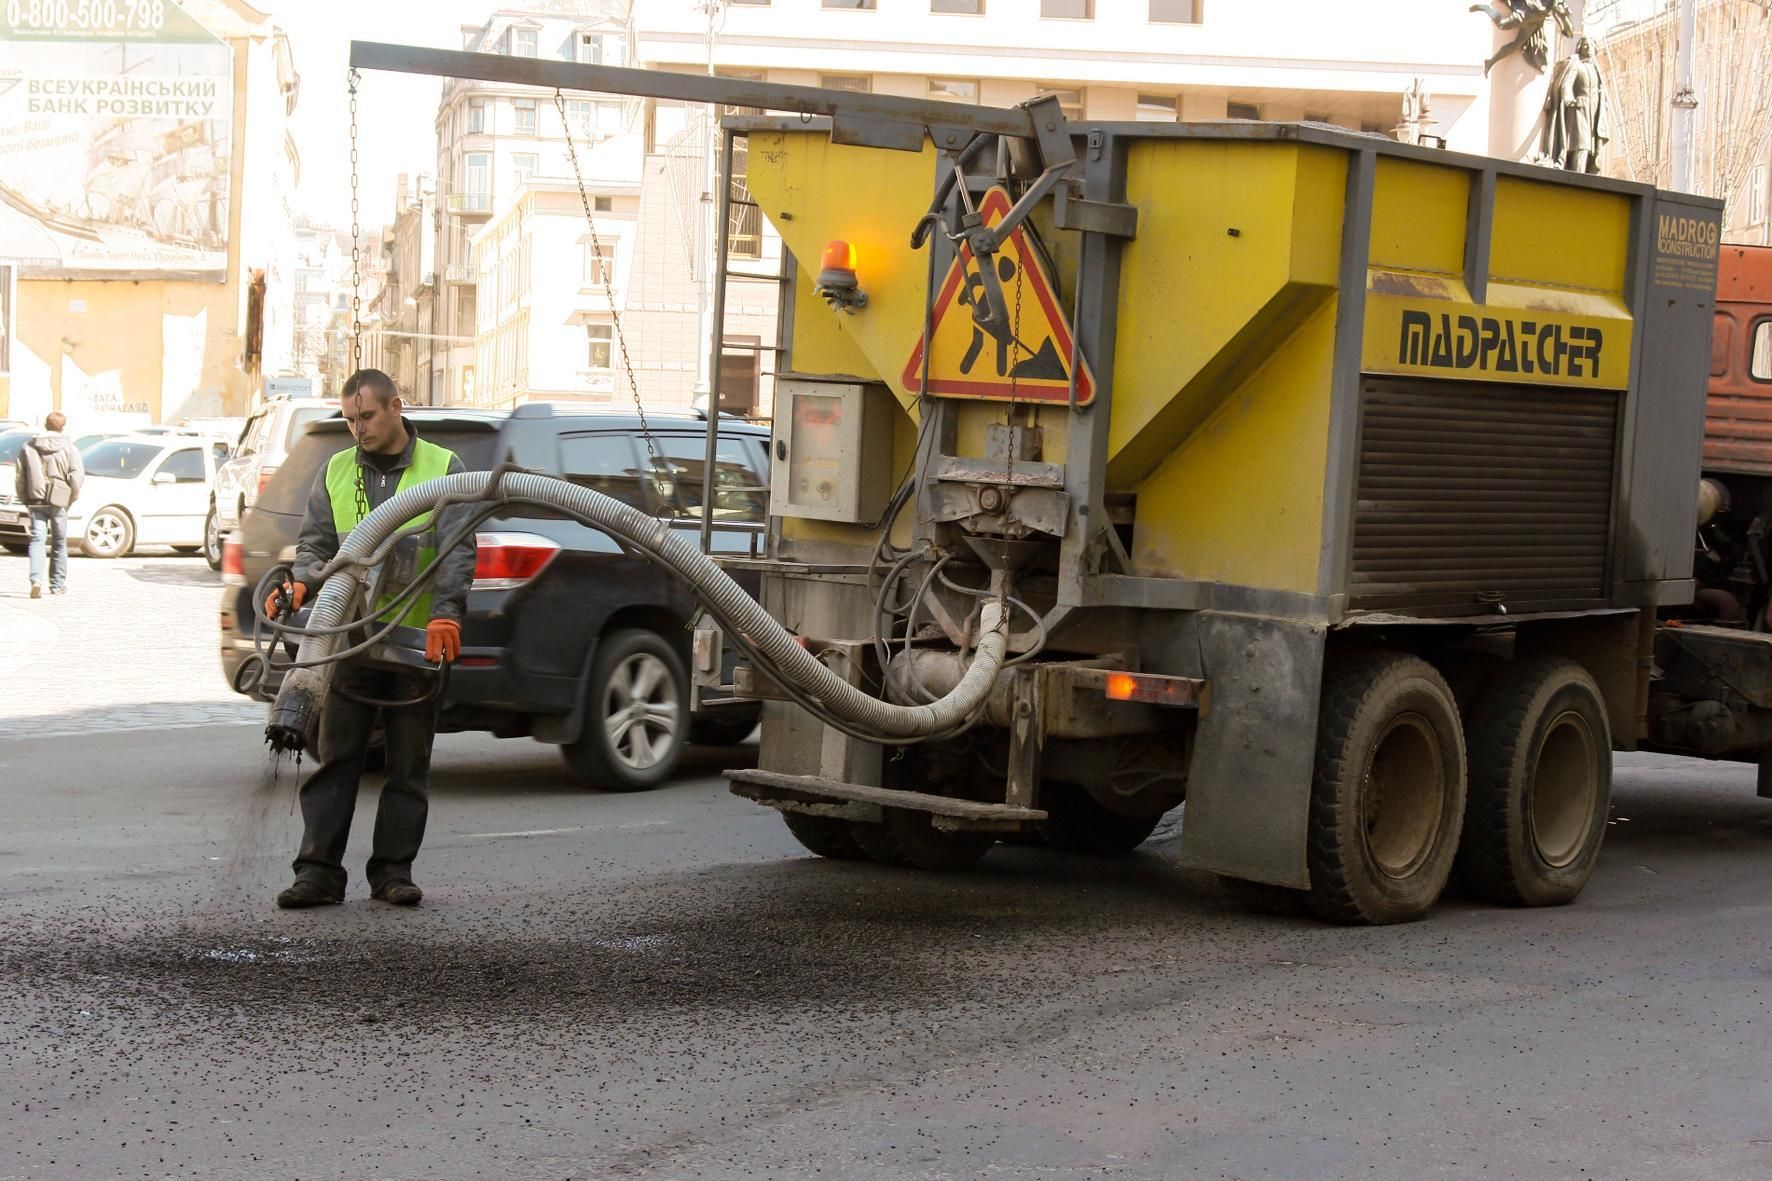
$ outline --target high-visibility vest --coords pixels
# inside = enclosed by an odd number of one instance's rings
[[[358,494],[359,466],[355,447],[336,453],[327,464],[326,481],[336,532],[341,545],[366,514],[360,504]],[[411,463],[402,471],[396,494],[426,481],[446,476],[454,454],[447,449],[417,438]],[[437,555],[434,513],[425,513],[402,526],[421,520],[426,531],[420,533],[415,573],[422,573],[435,562]],[[400,621],[404,626],[425,628],[430,620],[433,597],[428,588],[410,606]],[[386,588],[378,600],[377,607],[396,597],[406,584]]]

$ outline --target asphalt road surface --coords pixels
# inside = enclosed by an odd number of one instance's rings
[[[591,795],[571,786],[548,747],[462,735],[439,740],[431,830],[416,871],[427,900],[414,912],[367,901],[360,876],[374,791],[361,802],[345,906],[285,914],[271,906],[296,840],[293,767],[269,777],[253,726],[235,724],[0,741],[0,1178],[1314,1178],[1761,1178],[1772,1175],[1772,802],[1755,798],[1750,769],[1635,757],[1622,769],[1603,867],[1577,906],[1510,912],[1451,900],[1425,924],[1354,931],[1238,912],[1210,880],[1175,869],[1172,836],[1116,862],[1004,847],[964,875],[918,874],[804,856],[773,814],[724,793],[716,772],[752,749],[701,752],[680,782],[648,795]]]

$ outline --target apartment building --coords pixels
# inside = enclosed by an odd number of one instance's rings
[[[694,72],[994,105],[1011,105],[1040,93],[1058,94],[1072,118],[1098,120],[1308,119],[1481,153],[1517,155],[1519,110],[1542,104],[1529,79],[1492,91],[1481,65],[1499,42],[1491,21],[1465,7],[1390,0],[1340,7],[1301,0],[728,0],[534,0],[462,30],[468,51]],[[439,337],[420,401],[508,406],[529,399],[626,404],[636,388],[648,407],[688,406],[707,365],[698,314],[704,273],[696,227],[704,192],[704,113],[682,104],[577,93],[558,103],[546,89],[456,80],[446,82],[437,113],[437,227],[434,287],[417,290],[415,319]],[[734,213],[720,390],[723,408],[767,413],[779,243],[754,208]],[[586,186],[582,196],[569,157],[568,136]],[[1418,116],[1405,125],[1405,94]]]

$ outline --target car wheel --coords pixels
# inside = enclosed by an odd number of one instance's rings
[[[205,523],[203,553],[209,568],[213,571],[219,571],[222,563],[222,537],[219,531],[215,507],[211,505]]]
[[[133,549],[134,541],[133,523],[125,511],[115,506],[107,506],[100,509],[89,518],[82,542],[82,548],[87,555],[98,558],[115,558],[128,554]]]
[[[563,758],[574,774],[589,785],[608,791],[641,791],[663,784],[676,768],[686,744],[688,684],[682,660],[667,639],[647,630],[631,629],[614,632],[601,640],[586,686],[586,716],[580,740],[562,747]]]

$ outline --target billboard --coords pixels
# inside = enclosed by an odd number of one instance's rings
[[[178,278],[222,281],[226,279],[232,144],[232,50],[170,0],[0,0],[0,182],[0,256],[15,260],[22,278]]]

